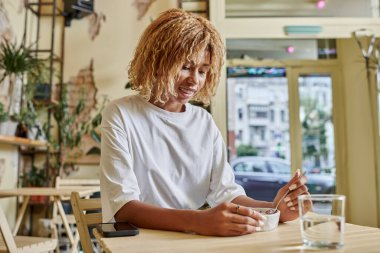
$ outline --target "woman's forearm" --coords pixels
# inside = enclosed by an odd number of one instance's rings
[[[204,235],[233,236],[247,234],[255,232],[261,229],[263,217],[259,213],[254,214],[250,208],[243,205],[254,206],[257,204],[262,207],[271,205],[269,202],[258,202],[244,196],[245,197],[239,197],[234,200],[238,201],[238,204],[224,202],[215,207],[204,210],[183,210],[163,208],[148,204],[135,200],[131,201],[126,204],[116,213],[115,217],[116,221],[127,221],[139,227],[144,228],[166,230],[192,232]],[[242,205],[241,206],[237,212],[238,205]]]
[[[182,210],[163,208],[148,204],[135,200],[133,200],[124,205],[115,215],[115,221],[127,221],[139,227],[143,228],[156,229],[178,231],[194,231],[193,225],[197,223],[195,221],[197,215],[195,213],[199,211],[189,210]]]

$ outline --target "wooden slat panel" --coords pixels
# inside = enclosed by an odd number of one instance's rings
[[[71,203],[73,208],[73,212],[77,221],[77,227],[80,237],[81,244],[84,252],[93,252],[93,247],[89,233],[88,226],[96,223],[100,223],[102,220],[102,213],[89,213],[85,214],[86,211],[91,210],[97,210],[95,209],[101,210],[101,205],[100,198],[92,199],[81,199],[78,192],[73,192],[71,195]]]
[[[84,206],[85,206],[85,210],[97,210],[101,209],[101,206],[99,198],[95,198],[93,199],[82,199],[81,201],[81,205]]]
[[[85,214],[86,220],[88,225],[92,225],[94,224],[101,223],[102,221],[102,214],[100,213],[91,213],[89,214]]]
[[[100,185],[100,180],[98,179],[60,179],[59,181],[59,185],[58,185],[55,187],[62,188],[69,186],[96,186]]]

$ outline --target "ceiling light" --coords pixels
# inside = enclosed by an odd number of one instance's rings
[[[316,7],[319,9],[324,9],[326,6],[326,0],[318,0],[316,3]]]
[[[289,46],[286,48],[286,52],[290,54],[294,53],[295,51],[295,47],[293,46]]]

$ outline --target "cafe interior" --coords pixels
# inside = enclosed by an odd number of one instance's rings
[[[0,212],[1,231],[0,250],[10,251],[33,242],[29,252],[61,251],[152,252],[171,252],[168,247],[185,247],[184,252],[231,252],[234,241],[222,248],[219,238],[211,238],[208,246],[183,240],[194,235],[176,235],[176,245],[148,247],[144,242],[144,230],[140,230],[140,243],[133,246],[141,251],[123,251],[123,245],[112,248],[114,242],[105,240],[99,243],[82,235],[75,210],[83,199],[92,200],[87,204],[100,209],[99,196],[101,121],[102,110],[110,101],[133,94],[127,71],[136,46],[144,29],[164,11],[171,8],[180,8],[209,19],[223,37],[226,51],[219,84],[211,104],[207,106],[197,102],[192,103],[205,109],[211,114],[225,142],[230,163],[237,183],[243,186],[248,196],[261,200],[272,199],[284,183],[281,174],[289,178],[299,169],[307,175],[310,194],[336,194],[345,196],[345,222],[372,231],[367,233],[379,237],[380,215],[380,5],[378,0],[118,0],[109,1],[89,0],[0,0]],[[347,238],[348,252],[362,252],[360,246],[365,242],[352,242]],[[300,239],[282,251],[303,253]],[[258,183],[261,163],[265,166],[267,181]],[[241,244],[246,251],[250,245],[245,241]],[[269,252],[258,244],[259,252]],[[100,215],[93,218],[101,223]]]

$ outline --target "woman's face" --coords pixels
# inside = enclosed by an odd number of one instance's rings
[[[174,86],[177,96],[171,95],[167,103],[166,104],[159,106],[163,109],[173,112],[180,112],[184,110],[184,104],[190,101],[204,85],[206,80],[207,74],[210,68],[210,55],[209,51],[205,51],[204,53],[200,55],[200,60],[198,64],[195,64],[193,61],[185,62],[179,74],[179,76]]]

